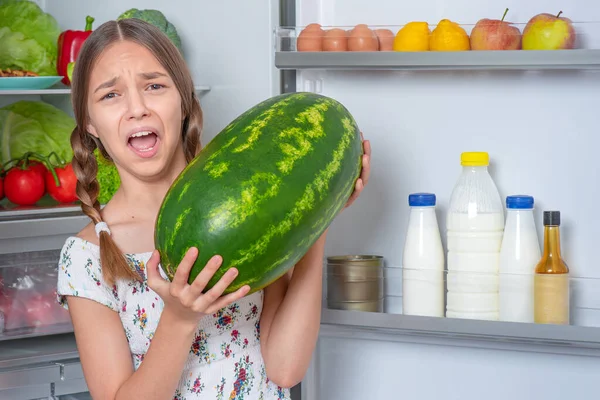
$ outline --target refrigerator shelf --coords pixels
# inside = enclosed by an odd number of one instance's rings
[[[486,347],[509,346],[521,346],[528,351],[532,351],[533,347],[538,346],[552,352],[575,354],[596,355],[600,357],[600,330],[594,327],[533,324],[492,321],[429,317],[371,312],[323,309],[321,321],[322,334],[330,336],[350,336],[357,339],[362,335],[378,335],[383,340],[394,339],[404,341],[408,335],[420,339],[455,340],[459,346],[461,341],[466,346]]]
[[[66,323],[36,327],[26,327],[18,329],[0,332],[0,342],[5,341],[39,337],[45,337],[62,334],[71,333],[74,331],[73,326],[70,322]]]
[[[275,56],[275,66],[280,69],[372,70],[591,70],[600,69],[600,49],[576,49],[572,50],[534,51],[511,50],[501,51],[414,52],[316,52],[276,51]]]

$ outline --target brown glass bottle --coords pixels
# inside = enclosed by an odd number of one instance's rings
[[[535,323],[554,324],[569,324],[569,305],[570,301],[569,280],[569,268],[562,258],[560,246],[560,211],[545,211],[544,216],[544,246],[542,257],[535,269],[534,294],[534,319]]]

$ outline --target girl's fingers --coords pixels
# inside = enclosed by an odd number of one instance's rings
[[[173,279],[171,283],[171,294],[175,295],[179,293],[184,290],[187,285],[188,280],[190,271],[195,261],[198,254],[197,248],[193,247],[186,252],[184,257],[178,266],[175,274]]]
[[[201,297],[199,298],[199,302],[202,303],[202,308],[206,308],[219,299],[223,293],[235,279],[238,275],[238,270],[235,268],[231,268],[225,272],[225,273],[213,287],[209,290]]]
[[[169,287],[170,283],[164,279],[160,274],[159,267],[160,257],[158,251],[155,249],[150,258],[146,264],[147,281],[150,288],[158,294],[163,299],[169,292]]]
[[[222,257],[215,255],[210,259],[202,270],[194,280],[189,288],[190,293],[195,297],[200,296],[208,283],[213,276],[222,264]]]

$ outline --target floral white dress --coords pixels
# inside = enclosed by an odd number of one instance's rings
[[[193,342],[190,347],[188,359],[173,399],[285,400],[290,399],[290,391],[279,387],[270,381],[266,374],[259,341],[260,329],[259,323],[263,304],[263,292],[259,291],[243,298],[231,305],[203,318],[200,322]],[[134,369],[139,368],[150,345],[163,308],[163,300],[147,285],[145,265],[152,253],[126,254],[127,261],[144,279],[140,282],[121,282],[111,287],[103,280],[99,260],[99,246],[77,237],[69,237],[62,248],[58,268],[57,290],[59,303],[67,309],[64,296],[68,295],[88,298],[106,306],[119,314],[130,348]]]

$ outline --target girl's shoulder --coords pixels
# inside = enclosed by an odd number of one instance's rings
[[[57,278],[57,300],[63,307],[68,308],[66,296],[84,297],[98,302],[116,311],[118,310],[118,300],[116,294],[116,288],[110,286],[104,281],[101,268],[99,246],[78,236],[70,236],[66,240],[61,250],[58,263]]]

